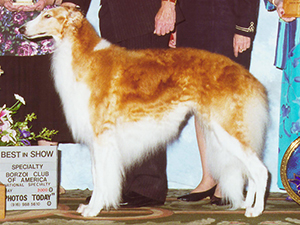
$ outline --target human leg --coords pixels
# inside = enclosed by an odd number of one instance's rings
[[[210,189],[214,186],[216,185],[216,182],[213,178],[208,168],[208,167],[206,159],[206,146],[203,131],[196,117],[195,119],[195,127],[197,140],[199,152],[201,157],[202,170],[203,172],[202,179],[199,184],[191,193],[200,192],[206,191]]]
[[[213,202],[211,203],[214,203],[218,205],[220,204],[222,195],[219,187],[214,179],[211,174],[208,167],[206,157],[206,145],[203,131],[196,117],[195,119],[195,125],[198,147],[201,159],[202,171],[203,171],[202,178],[200,182],[196,188],[190,192],[190,194],[185,195],[178,197],[179,200],[188,201],[198,201],[203,199],[207,197],[211,197],[211,199],[214,195]]]

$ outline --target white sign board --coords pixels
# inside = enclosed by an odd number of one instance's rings
[[[0,182],[6,186],[6,210],[20,210],[43,209],[57,209],[57,193],[58,187],[57,174],[58,158],[56,146],[23,146],[21,147],[0,147]]]

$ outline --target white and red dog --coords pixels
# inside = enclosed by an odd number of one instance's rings
[[[227,58],[220,55],[193,49],[141,50],[131,51],[114,45],[99,37],[91,25],[77,9],[63,7],[58,7],[41,13],[38,17],[24,25],[20,30],[29,38],[52,36],[56,42],[56,50],[52,59],[52,65],[55,84],[61,98],[67,121],[75,139],[89,146],[92,157],[92,168],[94,189],[89,205],[79,205],[78,211],[85,217],[95,216],[103,209],[118,207],[121,196],[122,181],[125,169],[146,157],[158,145],[171,142],[178,137],[180,126],[188,114],[193,114],[201,124],[205,137],[207,148],[207,158],[213,176],[219,183],[225,196],[230,200],[234,208],[246,208],[245,216],[252,217],[260,215],[264,208],[264,200],[268,171],[259,158],[264,146],[264,139],[268,118],[268,105],[266,91],[262,84],[241,66]],[[243,189],[246,182],[248,186],[248,193],[244,200]]]

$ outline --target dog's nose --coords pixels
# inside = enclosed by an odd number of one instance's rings
[[[19,29],[19,31],[21,34],[25,34],[26,28],[25,26],[21,26]]]

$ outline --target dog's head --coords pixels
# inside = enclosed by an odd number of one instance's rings
[[[46,10],[41,12],[39,16],[32,20],[26,23],[19,29],[20,33],[24,34],[27,38],[32,39],[51,36],[57,41],[63,38],[67,32],[74,30],[80,27],[83,16],[81,12],[77,9],[72,7],[58,7],[52,9]]]

